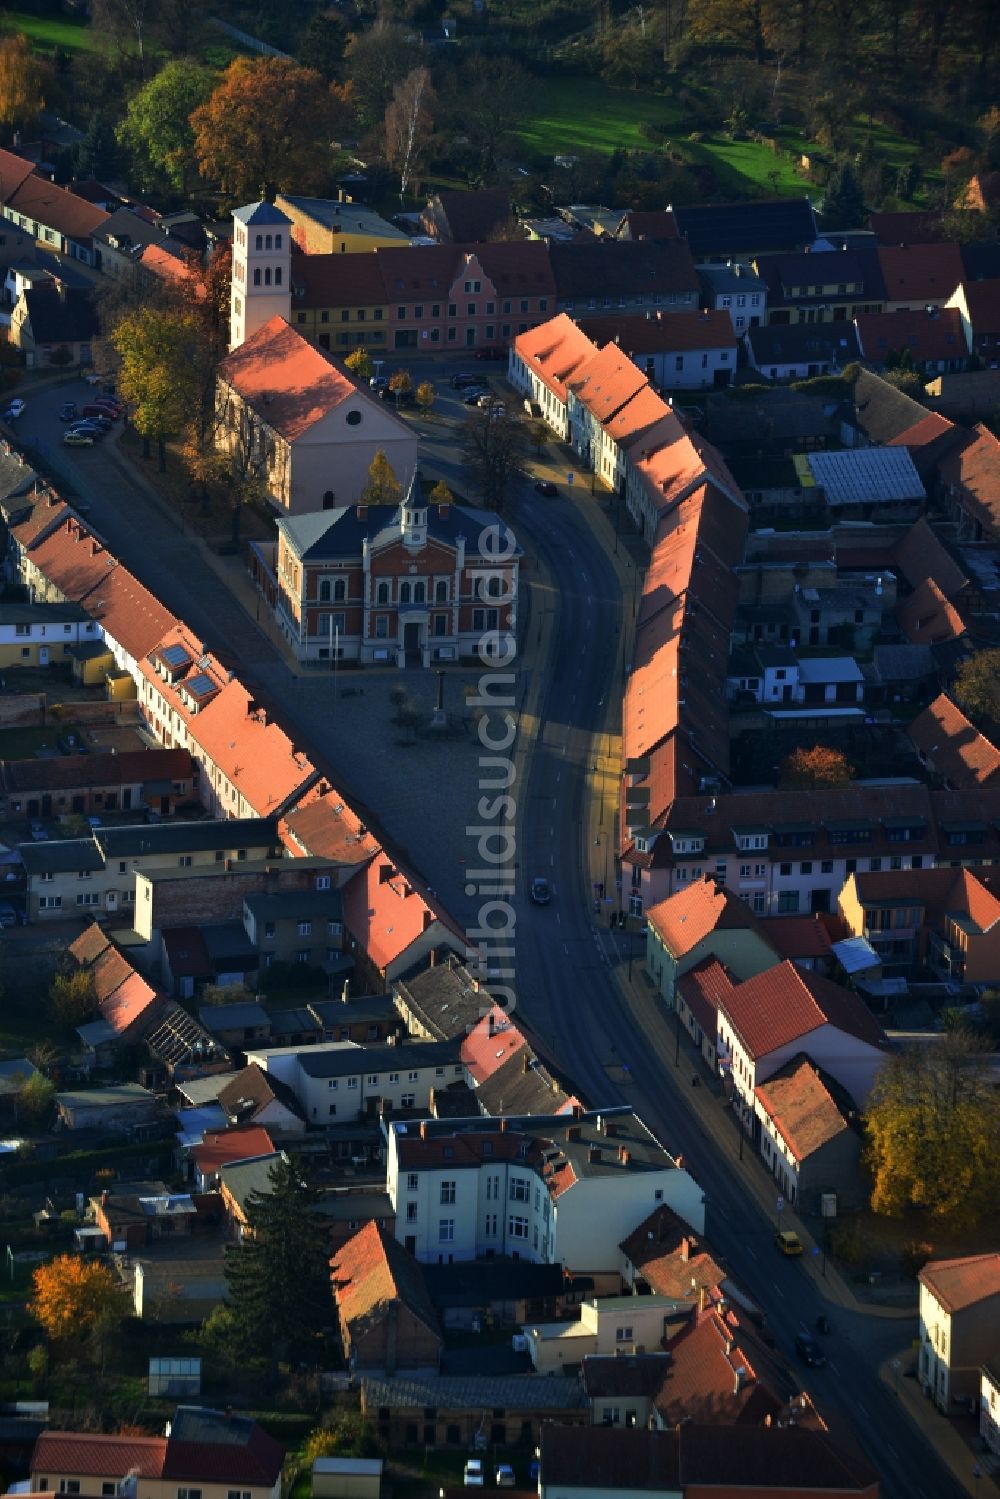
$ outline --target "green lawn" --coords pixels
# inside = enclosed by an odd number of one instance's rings
[[[594,78],[557,78],[537,79],[536,95],[537,107],[517,133],[525,145],[547,156],[582,152],[608,154],[620,147],[631,149],[650,148],[650,142],[639,132],[642,122],[656,123],[670,129],[677,127],[681,117],[678,109],[662,96],[651,93],[611,88]]]
[[[7,31],[19,31],[27,36],[38,51],[51,51],[57,48],[71,51],[75,50],[92,49],[95,44],[88,26],[85,22],[64,18],[56,18],[6,9],[0,17],[0,28]]]
[[[77,725],[53,722],[44,726],[32,726],[0,730],[0,760],[12,760],[36,757],[41,749],[47,749],[54,754],[62,755],[66,752],[59,747],[59,739],[66,741],[69,734],[73,734],[78,741],[83,737]]]
[[[794,161],[785,155],[775,154],[765,145],[749,140],[732,140],[719,136],[706,136],[699,142],[683,142],[683,152],[692,162],[712,167],[716,173],[721,189],[741,194],[760,190],[770,196],[801,196],[808,188],[807,180],[796,172]]]

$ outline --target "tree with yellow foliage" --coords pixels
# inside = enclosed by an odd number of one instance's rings
[[[820,789],[846,785],[853,777],[854,771],[842,752],[822,745],[815,745],[810,749],[798,748],[785,758],[780,767],[779,782],[782,787],[805,789]]]
[[[969,1226],[995,1207],[1000,1183],[1000,1167],[995,1146],[1000,1128],[1000,1094],[992,1085],[981,1044],[963,1032],[942,1035],[933,1045],[915,1047],[886,1059],[870,1097],[865,1120],[868,1140],[867,1158],[873,1175],[872,1209],[887,1216],[901,1216],[907,1208],[916,1207],[950,1226]]]
[[[49,65],[35,55],[26,36],[19,31],[0,39],[0,124],[10,127],[27,124],[34,120],[45,106],[46,89],[51,85],[52,71]]]
[[[106,1266],[74,1255],[64,1254],[37,1268],[33,1275],[34,1296],[27,1309],[52,1340],[59,1341],[74,1337],[87,1337],[100,1328],[106,1328],[124,1318],[125,1306],[122,1290]]]
[[[146,446],[156,441],[161,473],[165,468],[165,442],[183,432],[196,402],[198,355],[203,343],[203,329],[197,313],[147,304],[126,313],[114,327],[110,340],[121,360],[118,388],[134,410],[133,421]]]
[[[369,467],[367,481],[360,497],[361,503],[373,505],[390,504],[398,504],[402,498],[402,487],[384,451],[377,450]]]

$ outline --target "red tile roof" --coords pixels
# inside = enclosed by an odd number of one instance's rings
[[[965,299],[973,334],[974,343],[993,342],[1000,338],[1000,279],[993,278],[980,281],[967,281],[964,286]]]
[[[339,793],[324,780],[309,789],[278,823],[279,838],[293,856],[317,856],[348,865],[359,864],[372,857],[379,847],[376,838]]]
[[[941,307],[930,314],[922,308],[904,311],[859,314],[854,321],[864,358],[877,366],[885,363],[889,355],[910,354],[915,362],[964,360],[969,353],[958,308]]]
[[[53,229],[66,238],[85,241],[110,217],[107,209],[92,204],[66,188],[60,187],[43,177],[31,175],[27,177],[6,199],[8,206],[17,213],[37,221],[39,225]]]
[[[760,924],[747,905],[734,894],[710,878],[691,882],[646,912],[648,922],[675,959],[680,960],[715,930],[741,929],[760,933]]]
[[[639,211],[633,210],[625,214],[618,228],[618,237],[639,240],[646,238],[659,239],[679,238],[679,230],[671,210],[651,211]],[[627,229],[627,234],[623,233],[623,229]]]
[[[373,408],[371,396],[362,390],[346,370],[329,355],[312,344],[281,317],[276,315],[222,361],[219,376],[265,419],[268,426],[292,443],[348,400]],[[380,402],[379,409],[384,419],[409,434],[409,428]]]
[[[139,1022],[151,1021],[159,1007],[159,996],[149,983],[139,974],[132,971],[129,977],[100,1004],[100,1015],[114,1030],[118,1035],[123,1035]]]
[[[351,306],[356,307],[381,307],[386,301],[383,283],[374,254],[362,253],[297,254],[293,258],[291,277],[293,291],[292,304],[293,310]]]
[[[460,1052],[461,1059],[469,1074],[477,1085],[489,1078],[512,1057],[527,1045],[526,1039],[511,1021],[506,1011],[501,1006],[494,1006],[490,1014],[480,1019],[463,1040]]]
[[[96,995],[99,1003],[106,1001],[134,972],[133,967],[116,947],[108,945],[98,956],[91,966]]]
[[[916,590],[925,579],[932,578],[947,600],[954,599],[967,584],[967,578],[924,517],[920,517],[897,542],[893,550],[894,561],[911,587]]]
[[[714,955],[703,959],[676,981],[676,988],[704,1033],[714,1045],[716,1039],[718,1010],[720,1002],[726,997],[734,984],[728,972]]]
[[[110,941],[102,927],[94,922],[69,945],[68,952],[79,965],[87,967],[96,962],[97,958],[111,946]]]
[[[400,1302],[432,1332],[439,1335],[439,1321],[418,1263],[400,1243],[377,1222],[371,1221],[355,1234],[331,1259],[331,1276],[339,1317],[356,1340],[372,1324],[388,1314],[393,1303]]]
[[[234,678],[191,719],[188,730],[193,746],[221,771],[257,816],[276,816],[315,779],[318,773],[307,755],[295,745],[283,727],[261,708],[240,681]],[[225,808],[227,814],[235,813],[235,802]]]
[[[206,1132],[201,1143],[193,1153],[195,1162],[200,1173],[207,1178],[216,1175],[221,1166],[237,1161],[274,1153],[275,1147],[265,1127],[252,1125],[219,1131]]]
[[[670,1343],[671,1358],[654,1403],[664,1425],[672,1428],[687,1420],[729,1427],[747,1424],[760,1426],[768,1416],[776,1419],[785,1402],[782,1394],[761,1379],[762,1369],[773,1364],[764,1347],[734,1312],[724,1312],[714,1306],[694,1315],[689,1325]],[[738,1380],[737,1369],[744,1370]]]
[[[943,214],[939,211],[893,212],[874,212],[869,215],[868,223],[878,243],[884,245],[926,244],[945,237],[944,233],[938,233],[943,227]]]
[[[995,784],[1000,776],[1000,751],[976,729],[946,693],[941,693],[910,725],[907,732],[921,759],[951,786],[958,789]]]
[[[761,921],[761,932],[782,959],[823,958],[831,956],[831,940],[828,930],[819,916],[815,915],[773,916]]]
[[[191,266],[185,258],[160,244],[155,243],[145,246],[140,257],[140,263],[144,270],[155,277],[173,285],[181,285],[193,289],[199,300],[205,297],[205,285],[196,279]]]
[[[685,1222],[662,1203],[619,1245],[628,1262],[640,1273],[654,1294],[680,1299],[692,1299],[700,1289],[712,1290],[721,1285],[727,1274]]]
[[[975,1305],[988,1298],[1000,1295],[1000,1253],[993,1252],[959,1258],[929,1261],[920,1271],[918,1278],[946,1311],[953,1314]]]
[[[41,1434],[37,1439],[30,1465],[33,1475],[74,1475],[108,1479],[123,1478],[134,1469],[140,1478],[157,1479],[162,1478],[167,1446],[166,1437],[120,1436],[95,1433],[48,1431]]]
[[[562,403],[567,400],[567,384],[597,353],[596,347],[571,318],[566,313],[561,313],[545,323],[518,335],[514,342],[515,351],[529,368],[533,370],[559,398]]]
[[[941,478],[945,487],[971,516],[981,524],[987,533],[995,538],[1000,531],[1000,441],[985,425],[977,424],[974,433],[962,447],[948,454],[940,465]]]
[[[16,153],[6,150],[0,150],[0,201],[7,204],[23,182],[35,172],[35,164]]]
[[[764,1109],[797,1162],[801,1163],[821,1148],[849,1130],[850,1126],[833,1094],[824,1082],[818,1070],[808,1057],[800,1055],[784,1066],[763,1084],[758,1084],[755,1091],[757,1100]]]
[[[896,619],[910,643],[931,645],[958,639],[965,633],[965,623],[957,608],[949,602],[935,581],[930,577],[918,586],[912,595],[896,607]]]
[[[728,996],[720,1002],[720,1008],[751,1058],[762,1058],[828,1024],[873,1047],[885,1046],[885,1033],[857,995],[812,972],[804,971],[788,960],[736,985]]]
[[[385,852],[380,851],[365,868],[359,871],[348,880],[342,890],[344,926],[378,970],[384,973],[390,965],[398,961],[428,928],[436,924],[443,927],[457,939],[456,948],[464,954],[467,945],[460,931],[427,894],[422,892],[411,875],[403,874]]]
[[[905,446],[912,450],[919,450],[955,432],[955,425],[939,412],[929,412],[926,416],[917,421],[914,425],[887,439],[885,446]],[[904,314],[886,314],[891,317],[904,316]]]
[[[614,344],[608,344],[577,371],[567,383],[579,401],[597,421],[604,423],[617,412],[648,384],[647,376],[639,371],[626,354]]]
[[[881,246],[877,252],[886,292],[888,302],[912,300],[915,305],[946,301],[954,292],[965,276],[959,245],[949,242],[918,245]]]

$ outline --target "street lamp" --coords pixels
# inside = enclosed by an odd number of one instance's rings
[[[608,832],[603,830],[598,832],[594,840],[594,847],[599,848],[603,840],[604,846],[604,855],[603,878],[601,886],[602,898],[606,892],[607,880],[608,848]]]

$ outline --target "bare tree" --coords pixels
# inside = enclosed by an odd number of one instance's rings
[[[232,505],[232,542],[239,543],[243,506],[263,497],[267,490],[269,479],[276,491],[280,492],[285,477],[275,469],[282,450],[277,449],[273,437],[249,405],[236,397],[227,387],[219,385],[217,410],[219,418],[220,444],[225,456],[225,478]]]
[[[384,123],[386,147],[386,161],[400,172],[400,199],[404,198],[411,178],[428,143],[433,125],[433,110],[435,98],[429,70],[423,66],[413,69],[395,88],[393,97],[386,110]]]
[[[91,11],[93,25],[118,39],[126,37],[134,39],[141,71],[145,74],[144,44],[147,24],[154,12],[152,0],[92,0]]]
[[[465,425],[463,433],[463,448],[470,472],[485,507],[503,515],[511,485],[522,475],[523,430],[519,421],[506,410],[494,406],[472,416]]]

